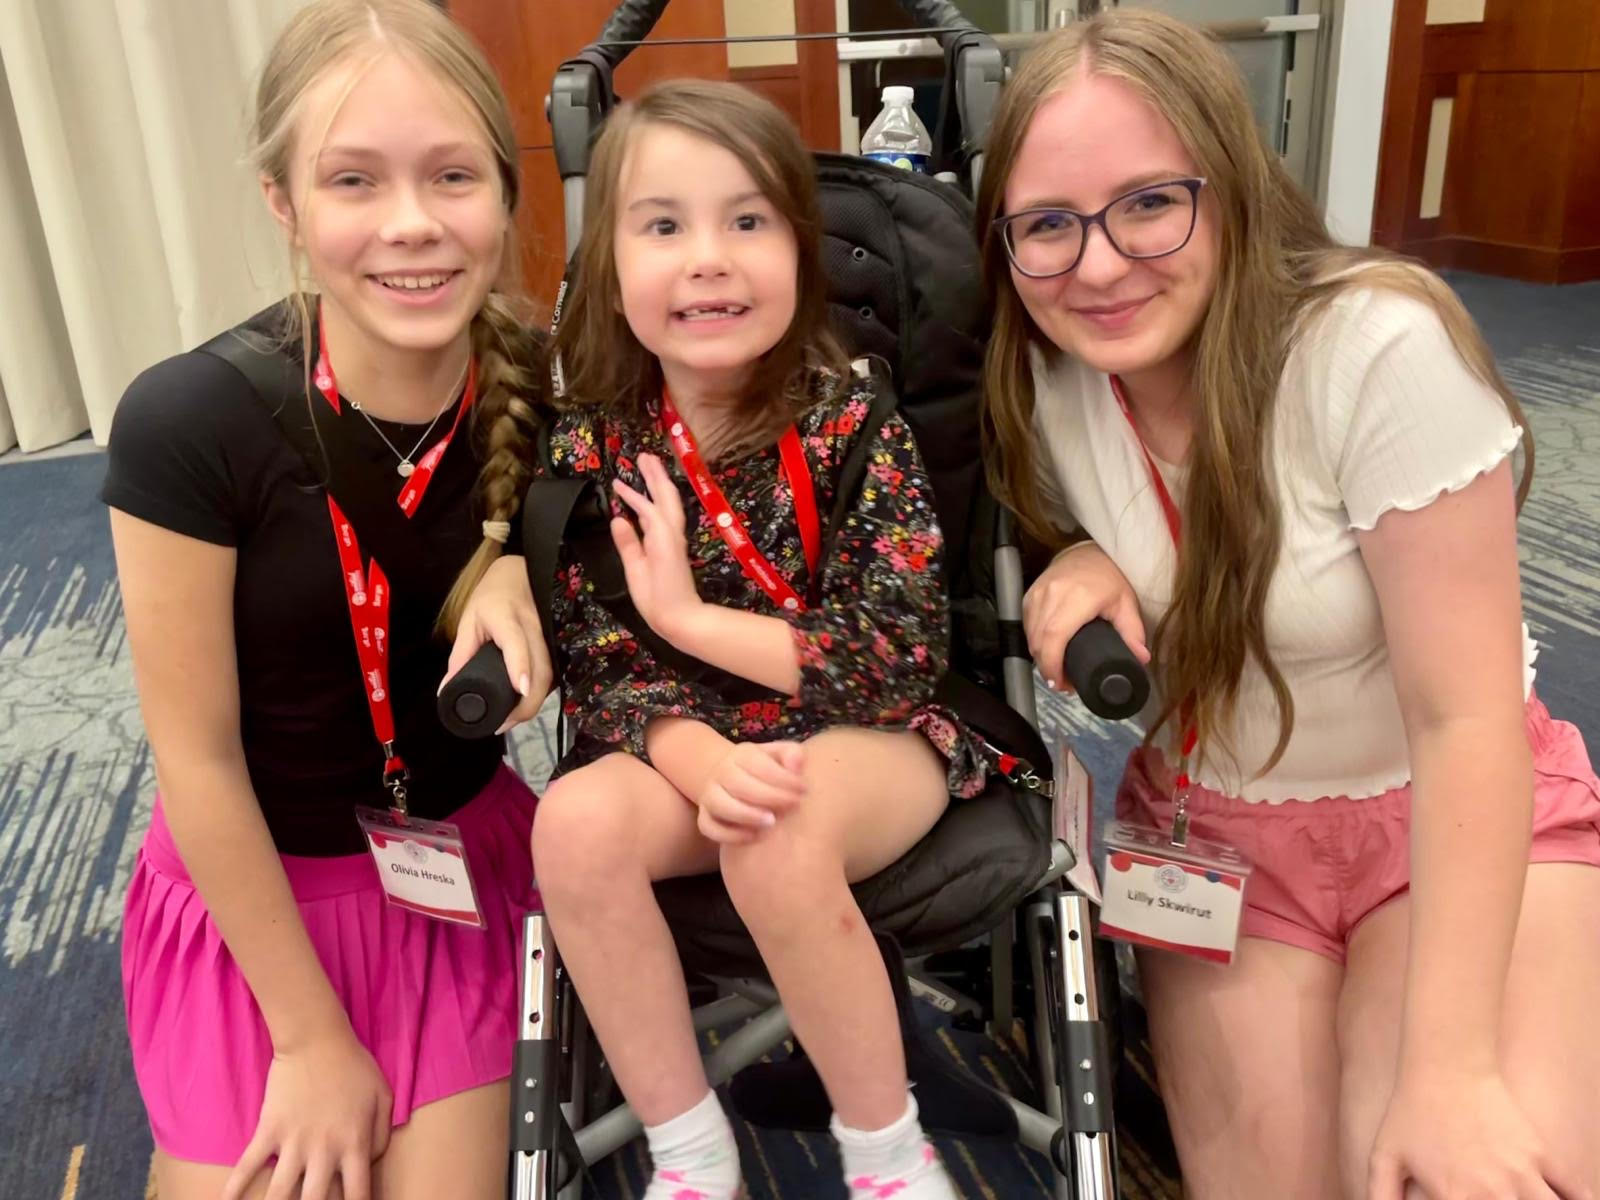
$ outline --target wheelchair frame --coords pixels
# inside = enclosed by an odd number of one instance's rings
[[[1111,1043],[1095,965],[1092,905],[1063,881],[1076,859],[1067,843],[1053,839],[1048,866],[1024,902],[991,935],[992,1017],[1004,1033],[1012,1012],[1016,916],[1020,912],[1033,994],[1033,1064],[1045,1111],[1006,1096],[1022,1144],[1044,1154],[1052,1164],[1055,1200],[1114,1200],[1118,1196]],[[512,1079],[510,1193],[512,1200],[582,1200],[583,1170],[562,1160],[580,1156],[584,1166],[595,1164],[639,1135],[643,1127],[626,1103],[603,1113],[593,1111],[607,1084],[606,1069],[542,913],[524,917],[520,966],[521,1016]],[[613,103],[612,70],[653,27],[669,0],[623,0],[597,40],[560,67],[546,103],[564,193],[567,258],[571,258],[581,235],[585,176],[591,138]],[[981,148],[1005,75],[1000,50],[947,0],[902,0],[904,7],[937,37],[954,61],[958,109],[974,152],[969,165],[974,188],[982,170]],[[697,1033],[743,1018],[744,1023],[703,1060],[713,1088],[781,1045],[791,1032],[774,987],[764,979],[711,976],[719,998],[693,1011]],[[994,581],[1000,621],[1020,630],[1024,572],[1007,513],[999,512]],[[1032,660],[1011,653],[1001,661],[1010,706],[1037,728]],[[915,991],[938,993],[946,1007],[971,1013],[982,1005],[910,971]]]

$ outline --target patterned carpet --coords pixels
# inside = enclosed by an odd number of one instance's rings
[[[95,498],[104,459],[93,454],[0,466],[0,1017],[5,1083],[0,1095],[0,1196],[8,1200],[133,1200],[146,1195],[150,1142],[131,1078],[121,1013],[117,958],[118,917],[133,855],[148,818],[153,778],[132,685],[104,513]],[[1539,443],[1539,479],[1522,524],[1524,578],[1530,624],[1541,645],[1539,688],[1552,709],[1600,741],[1600,697],[1593,691],[1600,599],[1600,284],[1551,289],[1463,275],[1454,281],[1490,336],[1508,378],[1524,400]],[[740,1129],[753,1200],[839,1193],[827,1139]],[[1129,1197],[1177,1195],[1164,1155],[1151,1081],[1135,1029],[1123,1107],[1125,1164]],[[967,1196],[1020,1200],[1047,1195],[1044,1161],[1008,1146],[940,1140]],[[1049,731],[1070,734],[1095,776],[1102,803],[1110,796],[1131,738],[1127,730],[1100,725],[1052,697],[1046,709]],[[943,1029],[936,1033],[949,1052],[992,1083],[1026,1093],[1027,1063],[1009,1042]],[[638,1196],[642,1158],[632,1146],[595,1170],[597,1195],[616,1200]],[[551,731],[538,727],[516,740],[515,763],[533,780],[548,772]]]

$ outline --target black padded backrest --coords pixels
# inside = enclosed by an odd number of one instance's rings
[[[965,565],[971,554],[972,520],[983,490],[978,403],[986,328],[971,203],[957,188],[930,178],[851,155],[816,155],[824,230],[823,258],[834,325],[851,356],[876,355],[888,365],[903,414],[916,437],[934,487],[953,589],[959,597],[965,592]]]

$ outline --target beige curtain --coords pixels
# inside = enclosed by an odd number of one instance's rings
[[[104,444],[118,397],[137,373],[161,358],[195,344],[281,295],[287,273],[284,253],[243,159],[253,80],[272,37],[302,0],[0,0],[0,448],[40,449],[87,432]]]

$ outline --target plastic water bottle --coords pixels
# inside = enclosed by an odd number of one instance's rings
[[[932,137],[912,108],[913,90],[910,86],[885,86],[882,91],[883,108],[863,137],[861,148],[864,157],[905,169],[927,173],[932,149]]]

